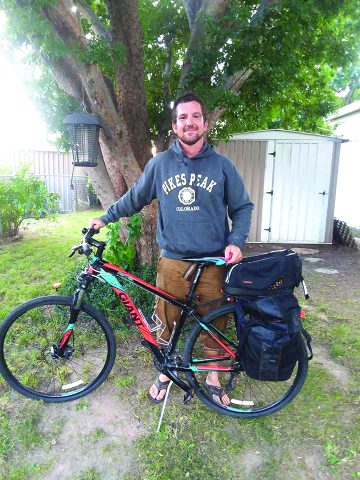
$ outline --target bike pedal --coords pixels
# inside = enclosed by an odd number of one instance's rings
[[[187,390],[184,396],[184,404],[186,404],[190,402],[190,401],[194,396],[193,388],[192,390],[191,388]]]

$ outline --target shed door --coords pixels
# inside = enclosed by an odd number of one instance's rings
[[[263,214],[262,225],[262,241],[279,242],[316,243],[325,241],[325,235],[332,164],[333,142],[316,143],[304,142],[277,141],[273,142],[275,155],[267,162],[265,175],[264,202],[263,213],[267,212],[266,219]]]

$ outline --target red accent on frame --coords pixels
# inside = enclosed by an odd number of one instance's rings
[[[210,358],[223,359],[228,358],[228,355],[219,355],[217,356],[213,355],[209,355],[205,358]]]
[[[199,367],[195,367],[199,370],[210,370],[221,371],[231,371],[232,369],[232,367],[228,366],[230,367],[213,366],[207,366],[209,367],[201,366],[197,366]]]
[[[68,330],[65,334],[64,334],[60,343],[60,348],[64,348],[63,347],[66,343],[71,335],[73,331],[73,329]]]
[[[89,266],[88,268],[88,272],[89,274],[93,274],[94,270],[93,270],[92,266]]]
[[[148,283],[136,276],[131,274],[115,265],[110,263],[104,263],[103,266],[106,267],[113,269],[122,273],[126,276],[131,278],[148,287],[156,291],[176,300],[177,300],[177,298],[160,289],[159,289]]]
[[[236,356],[230,348],[229,348],[225,345],[214,335],[209,331],[207,333],[212,337],[214,341],[215,341],[226,351],[234,358],[236,358]]]
[[[111,287],[118,296],[119,296],[125,307],[129,312],[130,316],[138,328],[143,337],[150,343],[158,347],[158,343],[151,333],[148,327],[145,323],[141,315],[130,297],[126,293],[115,287]]]

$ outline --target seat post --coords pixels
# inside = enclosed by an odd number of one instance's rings
[[[195,291],[200,279],[203,269],[210,263],[208,262],[200,262],[202,263],[197,263],[197,267],[195,272],[193,278],[188,294],[186,296],[186,302],[185,302],[187,306],[190,306],[194,297],[194,295]]]

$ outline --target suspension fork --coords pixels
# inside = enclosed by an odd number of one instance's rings
[[[64,356],[65,351],[68,345],[70,339],[73,333],[74,327],[77,321],[80,310],[82,303],[84,297],[86,292],[86,287],[85,289],[83,285],[82,288],[78,288],[75,292],[73,298],[72,304],[70,308],[70,315],[67,326],[60,341],[59,345],[56,352],[58,356]]]

